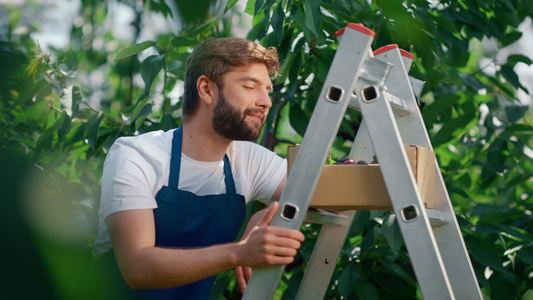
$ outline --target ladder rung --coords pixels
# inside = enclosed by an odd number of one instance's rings
[[[403,100],[391,94],[384,91],[383,91],[385,98],[386,99],[390,102],[393,112],[402,117],[410,114],[406,101]]]
[[[325,224],[341,226],[343,225],[346,219],[344,215],[337,213],[320,209],[314,209],[310,208],[307,212],[305,217],[304,222],[321,224]]]
[[[408,115],[410,114],[410,110],[408,108],[407,102],[391,94],[384,91],[383,91],[385,99],[386,99],[390,102],[393,112],[399,116],[403,117]],[[360,111],[359,103],[357,98],[355,95],[350,98],[349,107]]]
[[[428,216],[430,222],[433,227],[439,227],[447,224],[448,222],[443,216],[443,215],[440,211],[428,209],[426,209],[426,212]]]
[[[342,226],[345,220],[345,216],[334,212],[320,209],[314,209],[310,208],[306,213],[305,222],[311,223],[322,224],[326,224],[333,225]],[[426,209],[427,216],[430,222],[433,227],[439,227],[447,224],[448,222],[443,216],[441,212],[436,210]]]

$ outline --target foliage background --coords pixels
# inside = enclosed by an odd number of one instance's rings
[[[362,23],[377,33],[372,48],[394,43],[416,56],[410,75],[425,82],[422,112],[448,188],[485,299],[533,299],[533,181],[533,118],[530,108],[517,100],[517,92],[530,93],[515,72],[517,66],[531,66],[533,60],[524,53],[500,58],[498,50],[515,43],[522,35],[517,26],[533,16],[533,2],[529,0],[484,1],[480,0],[439,1],[289,0],[247,0],[213,1],[106,1],[81,0],[72,22],[68,46],[43,51],[34,37],[41,27],[35,17],[46,4],[36,1],[1,3],[0,68],[0,187],[2,191],[0,214],[2,245],[0,252],[0,298],[5,299],[78,299],[113,298],[112,280],[92,274],[91,244],[95,236],[99,194],[99,182],[106,151],[117,137],[155,130],[167,130],[180,125],[179,93],[186,59],[192,46],[209,37],[235,35],[236,24],[244,23],[247,38],[278,48],[282,66],[272,98],[274,104],[260,143],[284,156],[287,145],[300,142],[338,45],[334,33],[349,22]],[[333,299],[414,299],[422,297],[392,215],[386,211],[359,211],[326,297]],[[319,226],[313,225],[302,228],[307,238],[295,263],[288,266],[277,293],[279,299],[291,299],[303,274]],[[350,111],[345,117],[332,151],[335,159],[347,154],[362,117],[358,112]],[[239,299],[231,272],[220,275],[214,297]],[[130,33],[126,40],[116,35],[113,11],[118,6],[131,14],[131,24],[120,24]],[[144,29],[155,14],[169,27],[148,37]],[[491,43],[494,50],[487,51],[486,43]]]

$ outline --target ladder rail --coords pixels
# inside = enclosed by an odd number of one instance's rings
[[[351,227],[356,212],[355,210],[341,212],[347,218],[341,226],[323,225],[308,265],[296,296],[296,300],[322,300],[327,291],[341,251]],[[363,120],[359,128],[359,133],[357,134],[351,149],[349,156],[357,160],[371,161],[374,155],[374,153],[368,132],[366,126],[366,122]]]
[[[448,274],[462,274],[458,276],[448,276],[456,299],[482,299],[480,289],[471,287],[479,287],[458,223],[455,217],[455,213],[440,170],[437,159],[435,159],[435,188],[433,200],[434,209],[446,218],[444,226],[434,226],[433,231],[444,266]],[[413,107],[408,115],[395,118],[400,134],[405,144],[427,146],[433,150],[430,139],[425,126],[421,112],[417,107]],[[389,87],[396,85],[411,86],[414,79],[408,76],[406,68],[411,65],[412,58],[396,48],[375,56],[393,65],[385,84]],[[399,89],[391,88],[391,90],[403,92],[400,97],[413,105],[417,104],[415,88],[409,89]]]
[[[356,91],[363,116],[367,121],[372,143],[379,161],[381,170],[387,189],[394,192],[389,194],[406,246],[411,257],[411,261],[423,295],[427,299],[455,299],[435,238],[419,192],[416,186],[414,176],[407,161],[407,156],[395,120],[390,103],[385,98],[379,88],[373,85],[373,83],[362,80],[360,84],[360,88]],[[377,96],[371,99],[367,98],[365,89],[374,89],[372,94]]]
[[[343,211],[342,214],[346,218],[343,226],[324,225],[322,227],[314,249],[296,296],[295,300],[323,300],[326,293],[338,260],[339,255],[345,242],[355,215],[355,211]]]

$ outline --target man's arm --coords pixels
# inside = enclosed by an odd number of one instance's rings
[[[259,267],[270,265],[286,264],[292,262],[304,237],[299,231],[276,227],[268,227],[278,208],[278,204],[274,203],[255,227],[253,227],[247,237],[239,242],[212,246],[203,248],[171,248],[155,247],[155,232],[153,214],[153,210],[149,209],[130,210],[118,212],[110,215],[106,220],[119,266],[124,278],[130,287],[134,289],[169,288],[188,284],[239,266]]]
[[[272,200],[277,201],[281,198],[282,193],[286,184],[287,178],[286,174],[276,189],[272,197]]]

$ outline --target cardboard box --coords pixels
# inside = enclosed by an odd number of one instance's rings
[[[311,201],[310,207],[333,210],[385,210],[392,209],[392,204],[381,173],[379,164],[372,164],[370,165],[325,165],[319,180],[315,192]],[[433,201],[435,178],[435,153],[427,148],[416,146],[406,145],[406,151],[420,193],[427,208],[433,208]],[[298,151],[299,145],[288,147],[288,171],[290,177],[290,169]]]

